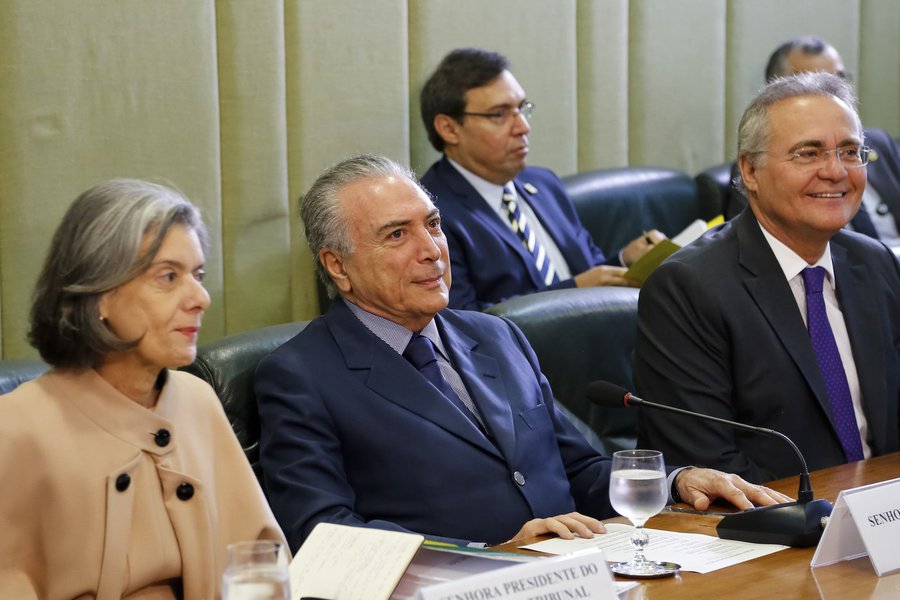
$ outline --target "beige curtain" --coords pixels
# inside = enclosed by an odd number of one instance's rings
[[[373,151],[410,164],[421,174],[435,158],[419,119],[417,97],[422,81],[447,51],[465,44],[495,49],[509,55],[516,75],[536,105],[530,161],[566,174],[582,170],[631,165],[660,165],[695,173],[734,156],[734,128],[747,98],[760,86],[767,54],[784,38],[811,32],[835,43],[858,85],[865,124],[900,133],[900,3],[878,0],[370,0],[5,0],[0,3],[0,357],[34,357],[24,338],[32,286],[57,222],[74,196],[99,180],[119,176],[150,178],[174,183],[202,208],[213,239],[207,267],[213,304],[205,320],[202,341],[274,323],[310,318],[319,312],[313,267],[298,220],[296,200],[324,167],[350,154]]]

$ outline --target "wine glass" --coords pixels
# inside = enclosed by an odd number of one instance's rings
[[[663,563],[647,560],[644,554],[644,548],[648,543],[648,536],[643,527],[647,520],[662,510],[667,501],[666,476],[662,453],[654,450],[638,450],[620,450],[613,454],[609,493],[612,506],[619,514],[629,519],[635,528],[630,540],[634,550],[633,558],[627,562],[615,562],[610,564],[611,570],[616,574],[628,577],[644,578],[661,577],[675,574],[681,566],[673,563]]]
[[[290,600],[288,565],[286,550],[281,542],[270,540],[260,540],[234,543],[227,546],[228,558],[223,578],[222,600]]]

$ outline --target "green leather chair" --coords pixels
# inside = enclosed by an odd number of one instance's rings
[[[727,220],[736,216],[746,205],[745,199],[741,202],[734,202],[733,197],[740,198],[740,193],[733,188],[732,173],[733,162],[727,162],[707,168],[695,177],[698,193],[705,203],[709,205],[718,205],[720,213],[724,215]]]
[[[205,380],[212,386],[222,403],[226,414],[258,478],[262,478],[259,463],[259,447],[260,427],[257,404],[253,388],[254,372],[260,360],[304,329],[308,321],[271,326],[228,336],[199,347],[195,362],[182,369]]]
[[[605,380],[633,390],[632,359],[637,327],[637,305],[639,289],[617,287],[599,287],[548,291],[517,297],[495,305],[486,311],[507,318],[519,326],[537,354],[543,372],[548,379],[557,402],[586,424],[599,439],[607,453],[636,446],[637,413],[626,409],[603,408],[592,405],[585,396],[587,384],[595,380]]]
[[[710,220],[722,212],[718,205],[707,205],[699,195],[694,179],[685,173],[671,169],[644,167],[628,167],[624,168],[588,171],[561,178],[563,183],[585,228],[590,232],[595,242],[608,257],[647,230],[656,228],[670,237],[676,235],[696,219]]]

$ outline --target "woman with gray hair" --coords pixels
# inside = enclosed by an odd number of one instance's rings
[[[134,597],[205,599],[218,597],[228,543],[261,538],[284,539],[213,390],[197,377],[169,369],[193,362],[202,316],[210,301],[202,283],[208,235],[196,208],[174,189],[143,181],[122,179],[105,182],[81,194],[69,208],[55,235],[36,287],[29,339],[52,369],[0,398],[0,479],[5,483],[0,505],[0,596],[21,598]]]

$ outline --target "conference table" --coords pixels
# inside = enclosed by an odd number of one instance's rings
[[[850,598],[854,600],[900,598],[900,571],[878,578],[867,556],[811,570],[810,563],[816,550],[812,548],[791,548],[706,574],[683,572],[673,577],[640,581],[641,585],[631,589],[626,596],[628,600],[726,599],[730,600],[763,598],[769,600],[785,598]],[[813,472],[810,479],[816,496],[834,502],[840,491],[900,477],[900,452]],[[648,521],[647,528],[715,535],[720,516],[688,514],[666,510]],[[765,484],[771,488],[796,498],[798,489],[798,477],[792,477]],[[541,538],[520,542],[521,546]],[[627,522],[623,518],[610,521]]]

